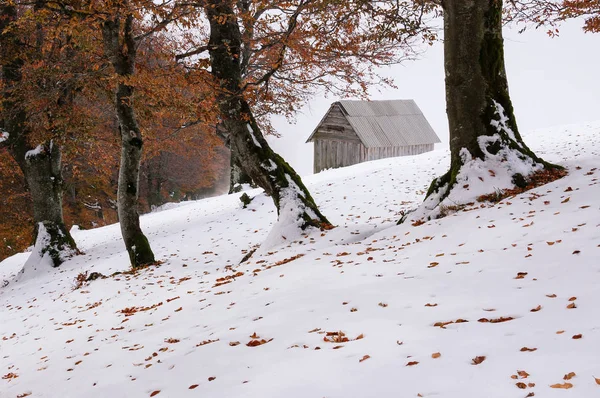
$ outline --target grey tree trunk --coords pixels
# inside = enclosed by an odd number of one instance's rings
[[[265,139],[241,90],[242,84],[242,70],[240,62],[241,42],[240,28],[231,3],[226,1],[210,0],[205,8],[210,24],[210,32],[209,49],[212,73],[220,81],[221,93],[219,100],[219,108],[224,128],[230,135],[230,145],[232,152],[237,154],[237,159],[244,170],[253,181],[272,197],[278,211],[279,218],[297,222],[301,230],[310,226],[330,228],[331,224],[321,213],[299,176],[288,163],[271,149]]]
[[[557,167],[544,161],[534,154],[525,144],[518,130],[509,93],[504,61],[504,52],[502,32],[502,0],[480,0],[476,1],[456,0],[443,0],[444,18],[444,46],[446,98],[450,135],[451,163],[450,170],[444,175],[434,180],[427,194],[440,193],[439,198],[440,203],[455,187],[456,179],[465,159],[461,154],[466,149],[473,159],[477,158],[484,161],[504,149],[509,149],[518,153],[523,160],[529,159],[534,163],[550,168]],[[515,174],[512,182],[519,187],[527,184],[527,176]],[[499,136],[499,139],[480,140],[484,136]]]
[[[142,134],[135,114],[134,103],[134,87],[121,81],[117,84],[115,98],[115,106],[121,139],[121,157],[118,182],[118,215],[123,239],[130,258],[131,266],[137,267],[156,262],[149,243],[140,226],[138,207],[139,183],[139,175],[143,143]],[[103,23],[103,36],[105,51],[117,74],[121,77],[126,78],[132,76],[135,72],[136,49],[137,45],[134,38],[133,27],[134,16],[128,13],[122,25],[121,18],[116,17]]]
[[[63,184],[60,146],[51,140],[33,148],[29,142],[31,131],[27,123],[27,112],[19,105],[20,101],[14,97],[13,91],[22,79],[21,69],[24,63],[19,54],[21,43],[9,26],[17,20],[17,11],[14,5],[3,3],[0,7],[0,49],[1,53],[3,89],[2,96],[2,128],[9,136],[1,145],[7,146],[9,152],[18,165],[26,178],[28,189],[32,198],[34,210],[34,240],[43,246],[36,248],[42,256],[48,254],[54,267],[59,266],[68,257],[78,252],[76,245],[64,223],[62,205]],[[38,239],[38,234],[42,228],[45,230],[44,239]]]
[[[230,147],[230,185],[229,194],[241,192],[243,188],[243,185],[248,185],[252,187],[256,187],[251,177],[245,172],[238,159],[239,157],[236,153],[234,147]]]

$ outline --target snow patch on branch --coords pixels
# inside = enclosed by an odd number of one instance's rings
[[[253,142],[257,147],[262,148],[261,144],[259,143],[254,134],[254,131],[249,123],[247,123],[247,128],[249,132],[251,137],[252,137]]]
[[[270,172],[275,171],[277,168],[277,166],[275,162],[271,159],[267,159],[267,161],[270,163],[265,165],[266,161],[261,165],[262,168]]]
[[[39,144],[35,149],[27,151],[25,155],[25,159],[29,159],[36,156],[40,155],[44,149],[44,145],[43,144]]]

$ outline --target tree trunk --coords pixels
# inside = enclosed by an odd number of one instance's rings
[[[231,3],[226,1],[211,0],[205,9],[210,21],[210,36],[209,45],[212,73],[219,81],[222,92],[219,98],[219,107],[224,128],[229,133],[231,152],[237,154],[237,160],[249,177],[268,194],[272,197],[278,211],[279,223],[294,224],[303,230],[310,226],[319,227],[330,227],[328,220],[322,215],[310,194],[293,168],[270,148],[263,135],[242,92],[242,74],[240,62],[241,38],[238,22]]]
[[[134,87],[124,82],[135,73],[136,44],[133,34],[133,15],[129,14],[125,18],[123,30],[123,35],[121,39],[121,23],[119,17],[103,22],[103,38],[106,52],[119,78],[117,85],[115,99],[115,106],[121,138],[121,157],[118,182],[118,190],[117,197],[119,221],[124,242],[130,258],[131,266],[136,267],[154,263],[155,259],[149,243],[140,226],[138,208],[139,182],[139,175],[143,143],[142,134],[136,118],[133,101],[134,97]]]
[[[253,188],[257,187],[256,186],[251,177],[246,173],[242,167],[238,158],[239,157],[234,151],[234,147],[230,146],[230,183],[229,194],[242,192],[243,188],[243,185],[248,185]]]
[[[12,5],[3,5],[0,9],[0,47],[1,51],[3,88],[2,99],[2,125],[8,136],[4,143],[24,174],[34,207],[34,240],[36,244],[36,252],[42,257],[48,256],[54,267],[59,266],[65,259],[78,252],[75,242],[64,224],[62,206],[63,183],[60,146],[51,140],[34,148],[28,143],[32,132],[27,124],[27,114],[14,96],[13,91],[22,79],[21,69],[24,63],[18,54],[21,43],[8,26],[17,20],[17,9]],[[43,231],[44,237],[38,236]]]
[[[416,211],[418,215],[433,218],[440,216],[439,205],[448,197],[448,205],[460,205],[458,197],[473,199],[472,195],[490,194],[482,191],[494,185],[498,189],[521,187],[528,185],[528,177],[539,170],[557,167],[540,159],[526,146],[518,130],[509,93],[504,61],[504,52],[502,32],[502,0],[467,1],[463,0],[444,0],[444,45],[446,98],[450,135],[451,165],[447,173],[433,181],[423,205],[425,212]],[[473,179],[475,168],[482,169],[486,173]],[[497,174],[503,174],[490,184],[486,181]],[[451,197],[455,191],[462,191],[463,195]]]

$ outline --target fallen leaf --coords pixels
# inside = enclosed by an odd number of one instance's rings
[[[566,331],[562,330],[560,330],[555,333],[557,334],[562,334]]]
[[[365,355],[358,361],[361,362],[362,362],[370,358],[370,356],[369,355]]]
[[[526,389],[527,387],[527,385],[526,384],[522,382],[518,382],[517,384],[516,382],[516,386],[520,389]]]
[[[521,371],[517,371],[517,374],[522,378],[527,378],[530,374],[527,372],[523,370],[519,370]]]
[[[240,344],[240,342],[238,341],[234,341],[236,342],[230,342],[229,345],[232,346],[236,346]]]
[[[212,376],[210,377],[208,377],[208,381],[212,381],[216,379],[216,377]]]
[[[551,385],[549,386],[552,388],[565,389],[569,389],[573,387],[573,384],[566,382],[561,384],[559,383]]]
[[[600,385],[600,378],[596,378],[594,377],[596,384]]]
[[[481,318],[477,321],[479,322],[486,323],[499,323],[509,321],[515,319],[512,317],[501,317],[497,318],[493,318],[491,319],[485,318]]]
[[[472,359],[472,364],[475,365],[481,364],[486,358],[486,356],[476,356],[476,357]]]
[[[574,335],[573,334],[572,339],[580,339],[582,338],[582,334],[576,334],[578,335]]]
[[[199,385],[200,384],[194,384],[190,386],[187,388],[191,390],[197,388]]]
[[[537,350],[537,348],[533,348],[523,347],[519,350],[522,352],[532,352]]]
[[[577,375],[576,374],[575,372],[569,372],[569,373],[564,375],[563,380],[570,380]]]
[[[568,301],[574,301],[578,298],[574,296],[572,297],[570,297]]]
[[[574,303],[576,302],[574,302],[570,303],[567,307],[569,309],[573,309],[577,308],[576,304]]]
[[[546,297],[551,298],[555,298],[558,296],[555,294],[548,294],[550,295],[546,295]]]
[[[153,391],[150,395],[150,397],[153,397],[157,395],[162,391],[160,390],[157,390]]]
[[[416,361],[413,361],[409,362],[405,365],[408,366],[413,366],[418,364],[420,362]]]
[[[540,306],[539,304],[538,306],[530,310],[530,312],[537,312],[541,310],[542,308],[541,304]]]
[[[441,353],[437,352],[435,353],[434,353],[430,356],[435,359],[436,359],[440,357],[441,357]]]

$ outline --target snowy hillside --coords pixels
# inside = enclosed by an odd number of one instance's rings
[[[308,177],[304,180],[335,229],[310,235],[239,265],[246,252],[265,239],[276,216],[271,200],[260,193],[246,210],[236,194],[183,204],[142,217],[142,224],[162,265],[138,272],[99,279],[74,290],[76,276],[81,273],[126,271],[129,263],[117,225],[73,233],[84,255],[73,258],[56,270],[25,277],[0,289],[0,397],[168,397],[251,398],[474,397],[600,397],[600,182],[600,123],[526,133],[524,139],[541,157],[568,167],[569,176],[513,198],[417,226],[395,224],[402,211],[418,206],[432,178],[445,172],[449,161],[447,151],[367,163]],[[0,262],[0,281],[9,280],[23,267],[28,252]]]

